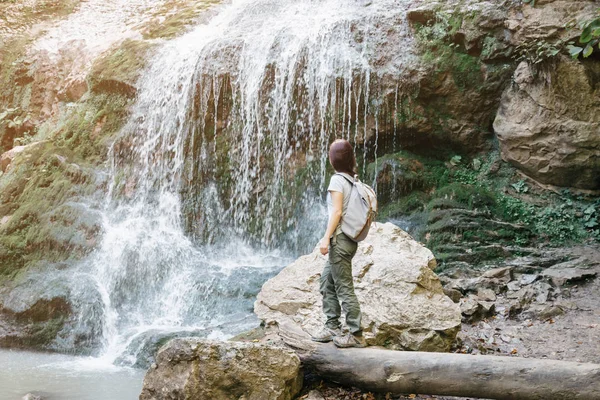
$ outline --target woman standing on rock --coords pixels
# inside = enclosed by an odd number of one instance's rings
[[[327,200],[329,218],[326,232],[319,245],[321,254],[325,255],[330,254],[320,280],[320,291],[323,297],[323,310],[327,319],[324,327],[311,338],[315,341],[324,342],[333,341],[337,347],[366,347],[366,342],[362,334],[360,305],[354,291],[351,261],[357,250],[357,243],[341,231],[341,219],[347,209],[354,180],[356,162],[352,145],[346,140],[340,139],[333,142],[329,151],[329,160],[336,173],[331,178],[328,189]],[[344,311],[350,334],[342,335],[340,321],[341,307]]]

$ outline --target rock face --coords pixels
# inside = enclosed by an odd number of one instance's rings
[[[146,374],[140,400],[169,399],[253,400],[290,400],[298,394],[302,387],[303,376],[300,372],[300,361],[297,355],[291,350],[264,345],[238,342],[218,342],[206,341],[194,338],[172,340],[159,351],[156,364]]]
[[[353,274],[355,278],[355,290],[361,306],[366,337],[370,345],[383,345],[389,348],[428,351],[448,351],[460,327],[461,316],[459,307],[443,293],[442,285],[432,269],[437,264],[431,252],[393,224],[387,223],[374,226],[366,240],[360,243],[353,264]],[[321,308],[321,296],[319,292],[319,277],[327,260],[316,249],[313,253],[302,257],[284,269],[275,277],[264,284],[255,304],[255,313],[268,324],[278,324],[281,330],[288,323],[296,324],[310,334],[322,327],[324,320]]]
[[[500,143],[502,157],[529,176],[542,183],[559,186],[593,190],[600,189],[600,116],[597,111],[600,106],[600,67],[594,62],[585,64],[565,58],[560,59],[555,68],[546,73],[535,76],[530,66],[525,61],[520,64],[514,74],[514,84],[505,91],[494,123],[494,127]]]
[[[588,19],[593,13],[597,7],[597,3],[593,0],[545,0],[543,1],[536,1],[535,7],[525,5],[511,10],[509,17],[505,22],[505,26],[510,32],[510,39],[512,44],[516,45],[529,42],[533,44],[537,40],[548,40],[553,43],[553,39],[571,39],[577,35],[571,30],[565,28],[566,21],[575,20],[580,21]]]
[[[466,2],[456,1],[424,1],[414,3],[407,12],[407,19],[413,29],[420,59],[415,92],[400,99],[395,106],[396,119],[393,126],[397,128],[403,149],[446,148],[463,154],[472,153],[488,148],[491,135],[489,128],[498,106],[499,98],[514,68],[504,22],[509,16],[510,7],[489,1]]]

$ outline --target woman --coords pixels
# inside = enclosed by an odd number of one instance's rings
[[[322,330],[313,336],[312,340],[320,342],[328,342],[332,340],[337,347],[365,347],[366,343],[362,333],[360,305],[354,292],[351,261],[357,251],[357,244],[341,231],[341,219],[347,208],[354,178],[356,162],[352,146],[348,141],[340,139],[333,142],[329,151],[329,160],[336,173],[331,179],[328,189],[327,199],[329,219],[327,229],[319,245],[321,254],[325,255],[330,254],[320,280],[320,290],[323,297],[323,310],[327,320]],[[346,318],[346,323],[350,332],[346,335],[342,335],[339,318],[341,313],[340,302]]]

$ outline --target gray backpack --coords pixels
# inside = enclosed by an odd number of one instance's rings
[[[341,227],[342,232],[354,241],[359,242],[365,239],[368,234],[371,225],[377,213],[377,202],[376,195],[373,189],[359,180],[357,175],[352,179],[349,174],[337,173],[348,181],[352,186],[349,201],[347,207],[342,216]]]

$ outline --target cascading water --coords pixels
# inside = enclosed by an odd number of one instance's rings
[[[377,142],[383,95],[397,96],[397,87],[385,87],[384,80],[395,81],[410,60],[411,41],[405,31],[403,1],[383,0],[375,2],[338,0],[241,0],[222,7],[210,22],[163,46],[141,80],[133,115],[109,153],[111,182],[105,207],[103,241],[92,257],[81,265],[79,285],[73,291],[79,294],[80,325],[74,330],[84,338],[101,339],[104,357],[132,365],[149,343],[175,331],[216,336],[236,333],[256,323],[251,311],[254,297],[263,282],[297,254],[312,249],[323,229],[326,218],[322,200],[327,174],[327,148],[333,137],[346,137],[356,144],[357,154],[367,159],[367,141]],[[393,50],[406,53],[399,57]]]

